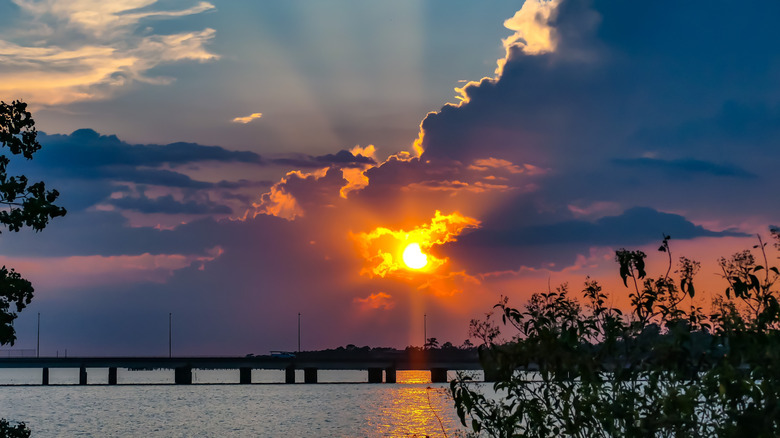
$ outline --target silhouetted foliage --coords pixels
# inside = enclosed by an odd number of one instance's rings
[[[26,176],[9,176],[7,171],[11,161],[6,155],[0,155],[0,226],[5,227],[10,231],[18,231],[24,227],[30,227],[37,232],[43,230],[50,219],[67,214],[66,210],[54,204],[60,194],[55,190],[46,190],[44,182],[30,184]],[[28,160],[33,158],[33,154],[42,147],[36,140],[37,134],[34,122],[25,102],[13,101],[10,105],[0,101],[0,147],[8,148],[12,155],[21,155]],[[30,282],[22,278],[20,274],[3,266],[0,270],[0,344],[14,344],[16,337],[12,323],[17,317],[16,313],[24,309],[31,301],[34,290]],[[15,312],[10,309],[13,304],[16,308]]]
[[[694,278],[701,265],[682,256],[673,277],[669,236],[665,236],[659,251],[666,253],[670,263],[665,274],[656,278],[647,278],[644,252],[621,249],[615,253],[621,279],[630,290],[630,312],[624,314],[620,309],[606,305],[608,296],[597,282],[587,278],[581,293],[582,299],[576,299],[566,286],[533,295],[523,309],[510,308],[504,298],[495,308],[501,310],[504,326],[515,332],[511,342],[500,344],[483,343],[478,352],[486,374],[495,377],[494,396],[486,396],[463,374],[450,383],[456,409],[463,424],[471,427],[474,433],[500,437],[523,436],[731,436],[772,437],[780,435],[780,311],[777,299],[778,268],[768,266],[767,245],[760,237],[753,251],[743,251],[719,262],[728,285],[724,295],[715,299],[709,315],[694,304]],[[771,235],[780,243],[777,231]]]
[[[482,342],[483,345],[492,345],[494,340],[500,335],[500,329],[491,321],[492,312],[487,312],[485,320],[472,319],[470,322],[468,334],[470,338],[474,338]],[[467,340],[468,344],[471,345],[471,341]]]
[[[8,421],[4,419],[0,419],[0,438],[28,438],[31,436],[31,432],[29,428],[24,423],[20,422],[21,423],[12,424]]]

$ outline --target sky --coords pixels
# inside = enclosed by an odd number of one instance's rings
[[[424,333],[459,346],[468,336],[469,320],[483,317],[503,295],[518,307],[532,294],[565,283],[576,293],[588,276],[603,282],[618,304],[627,300],[613,255],[619,247],[646,251],[651,275],[666,272],[667,255],[655,250],[668,234],[674,258],[683,255],[702,262],[694,304],[703,305],[726,289],[716,259],[753,246],[780,219],[780,206],[773,195],[780,183],[780,72],[778,4],[766,0],[747,8],[726,2],[538,0],[510,1],[399,0],[391,2],[360,2],[355,0],[262,2],[167,0],[15,0],[0,2],[0,99],[29,102],[43,147],[31,161],[14,161],[9,169],[58,189],[68,213],[40,233],[3,231],[0,260],[33,282],[36,297],[16,322],[18,348],[35,348],[37,315],[41,313],[41,355],[166,355],[170,314],[174,355],[234,355],[296,349],[298,312],[304,351],[352,344],[395,347],[423,344]]]

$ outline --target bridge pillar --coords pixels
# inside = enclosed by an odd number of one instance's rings
[[[392,367],[390,367],[385,369],[385,383],[396,383],[396,368]]]
[[[433,368],[429,371],[431,371],[431,379],[432,383],[447,383],[447,368]]]
[[[285,370],[285,383],[290,384],[294,384],[295,382],[295,368],[292,366],[288,366]]]
[[[240,384],[251,384],[251,376],[252,368],[248,367],[241,367],[240,369],[239,367],[240,377]]]
[[[382,369],[380,368],[368,368],[368,383],[382,383]]]
[[[81,366],[79,370],[79,385],[87,385],[87,374],[86,367],[82,366]]]
[[[307,383],[317,383],[317,368],[311,367],[306,367],[308,368],[304,368],[304,382]]]
[[[108,384],[111,385],[116,385],[117,383],[117,367],[109,367],[108,372]]]
[[[49,368],[43,368],[42,371],[42,385],[49,385]]]
[[[192,366],[186,366],[184,367],[176,367],[174,371],[175,371],[175,384],[192,384]]]

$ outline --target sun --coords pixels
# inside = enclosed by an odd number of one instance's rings
[[[404,250],[402,258],[407,267],[411,268],[416,270],[424,268],[428,263],[428,259],[427,255],[422,252],[419,243],[409,243]]]

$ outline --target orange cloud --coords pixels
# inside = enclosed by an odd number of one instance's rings
[[[305,173],[297,170],[289,172],[277,183],[272,186],[270,191],[262,195],[260,203],[253,203],[253,207],[256,209],[252,217],[255,217],[260,214],[265,214],[280,217],[291,221],[297,218],[304,216],[304,210],[294,196],[288,192],[284,187],[290,177],[295,177],[304,180],[310,177],[318,180],[327,174],[328,168],[324,168],[310,173]],[[244,219],[248,216],[248,212],[244,215]]]
[[[438,258],[428,252],[435,246],[456,241],[456,237],[469,228],[476,228],[481,224],[478,220],[464,216],[456,212],[446,215],[437,210],[434,216],[429,224],[424,224],[408,230],[401,229],[395,230],[384,227],[378,227],[371,231],[352,235],[358,244],[360,254],[369,265],[361,270],[361,275],[385,277],[399,271],[403,272],[409,269],[404,263],[402,255],[405,248],[412,243],[417,243],[422,251],[427,255],[427,265],[418,271],[427,272],[434,272],[448,261],[447,258]]]
[[[365,169],[357,168],[341,168],[343,178],[348,182],[340,190],[340,196],[346,199],[351,191],[358,191],[368,186],[369,180],[367,176],[365,176]]]
[[[237,117],[231,120],[235,123],[247,124],[256,119],[262,118],[263,114],[258,112],[259,113],[253,113],[248,116],[241,117]]]
[[[373,165],[367,164],[359,168],[341,168],[343,178],[348,182],[340,190],[340,196],[346,199],[351,191],[358,191],[368,186],[369,180],[367,176],[365,176],[365,171],[375,166]],[[361,155],[365,157],[371,158],[377,161],[376,156],[376,149],[374,145],[370,145],[363,147],[357,145],[349,151],[355,156]]]
[[[420,290],[430,290],[435,295],[441,297],[448,297],[464,293],[465,288],[481,285],[481,281],[477,278],[468,274],[463,270],[458,272],[452,272],[445,275],[441,275],[433,276],[417,288]]]
[[[423,181],[425,182],[413,183],[401,188],[402,191],[424,191],[449,192],[454,195],[459,192],[483,193],[490,191],[505,191],[513,189],[506,184],[491,184],[480,182],[470,183],[459,181]]]
[[[215,36],[216,30],[209,28],[198,31],[164,34],[149,32],[136,32],[142,19],[153,17],[179,17],[202,13],[215,8],[209,3],[203,1],[190,8],[174,11],[136,11],[153,6],[158,0],[126,0],[120,1],[75,0],[71,1],[19,1],[15,2],[30,19],[19,26],[23,28],[21,42],[14,42],[4,38],[9,32],[0,33],[0,57],[4,66],[0,75],[0,95],[22,98],[40,105],[58,105],[87,100],[105,99],[134,82],[139,82],[162,85],[172,83],[172,78],[146,76],[159,65],[187,60],[201,62],[217,60],[220,56],[211,52],[206,47]],[[75,36],[63,39],[62,34]]]
[[[372,158],[376,161],[376,149],[374,145],[370,145],[363,147],[357,145],[349,150],[354,156],[361,155],[365,157]]]
[[[485,171],[491,169],[504,169],[511,173],[516,174],[523,173],[524,169],[507,160],[504,159],[492,158],[480,159],[475,160],[473,164],[468,167],[472,170]]]
[[[302,208],[294,197],[276,183],[271,189],[271,191],[262,195],[260,203],[254,203],[253,205],[257,210],[254,216],[261,214],[265,214],[280,217],[289,220],[293,220],[298,217],[302,217],[304,213]]]
[[[359,306],[363,310],[377,310],[375,309],[389,310],[395,307],[395,303],[392,299],[392,296],[383,292],[371,293],[368,297],[363,298],[355,297],[352,302]]]

